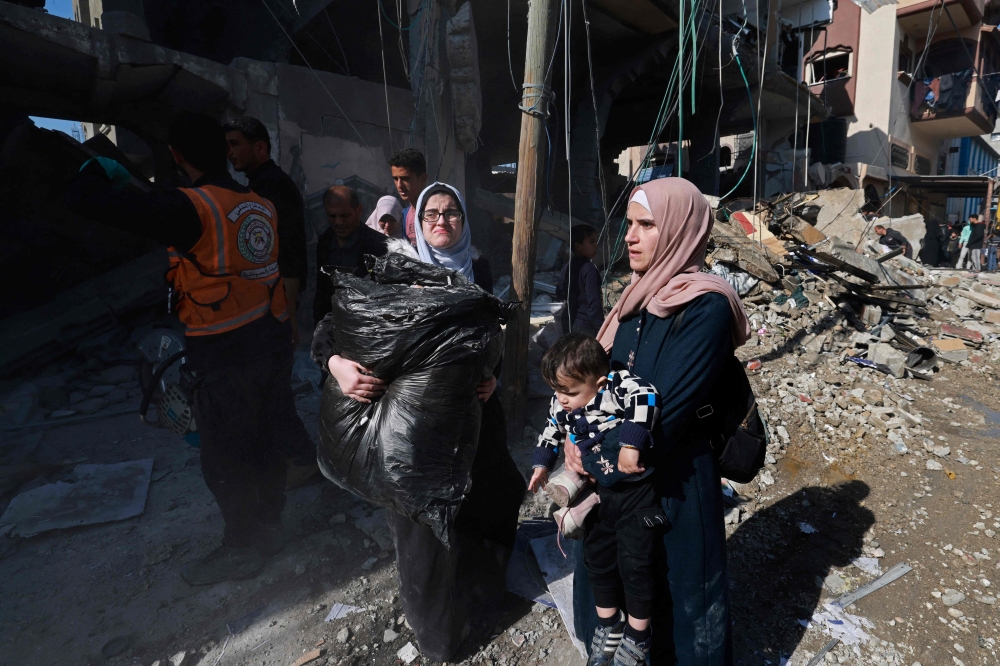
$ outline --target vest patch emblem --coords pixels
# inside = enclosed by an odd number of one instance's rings
[[[263,264],[271,261],[271,256],[274,246],[274,234],[270,224],[267,220],[256,214],[249,214],[241,225],[238,234],[238,248],[242,256],[252,263]]]
[[[265,206],[253,201],[244,201],[226,215],[231,222],[236,222],[240,216],[249,211],[256,211],[261,213],[269,219],[272,217],[271,211]]]

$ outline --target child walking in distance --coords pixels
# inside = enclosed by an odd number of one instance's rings
[[[652,567],[654,545],[666,520],[655,498],[652,477],[653,469],[643,466],[641,452],[652,445],[651,429],[659,419],[658,393],[652,385],[624,370],[612,371],[606,353],[596,338],[574,332],[559,339],[542,358],[541,375],[554,391],[549,418],[535,451],[534,472],[528,488],[535,492],[542,486],[560,504],[568,505],[586,482],[566,469],[550,482],[548,476],[556,461],[562,441],[580,448],[584,469],[596,480],[599,503],[596,519],[587,520],[584,541],[585,561],[600,620],[592,640],[588,666],[632,666],[645,663],[651,641],[650,622],[653,584]],[[628,615],[623,610],[619,591],[624,589],[624,607]]]

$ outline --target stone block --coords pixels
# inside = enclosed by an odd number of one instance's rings
[[[888,367],[892,375],[897,379],[905,376],[906,364],[906,355],[887,344],[883,343],[877,343],[869,347],[868,359],[876,363],[882,364]]]

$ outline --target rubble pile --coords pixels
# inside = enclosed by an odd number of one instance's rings
[[[897,254],[881,255],[872,243],[858,242],[859,249],[834,236],[826,237],[801,215],[819,216],[808,195],[784,195],[750,210],[731,210],[742,205],[719,209],[707,263],[742,292],[748,278],[760,281],[745,292],[744,303],[753,331],[750,341],[738,351],[757,380],[759,402],[771,433],[766,467],[756,481],[763,488],[773,483],[773,467],[790,441],[790,429],[806,435],[841,458],[862,449],[888,445],[894,454],[927,458],[927,469],[936,469],[935,450],[921,414],[913,405],[914,395],[933,391],[933,377],[946,364],[956,364],[974,373],[994,375],[992,363],[1000,360],[1000,276],[928,269]],[[841,470],[850,477],[852,469],[847,462]],[[739,522],[730,514],[726,522]]]

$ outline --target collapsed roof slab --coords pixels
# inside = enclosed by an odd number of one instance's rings
[[[0,2],[0,94],[8,107],[33,115],[123,125],[148,136],[160,136],[173,113],[185,110],[221,110],[228,101],[240,107],[246,94],[246,78],[241,72],[217,63],[125,36],[107,32],[72,21],[5,2]]]

